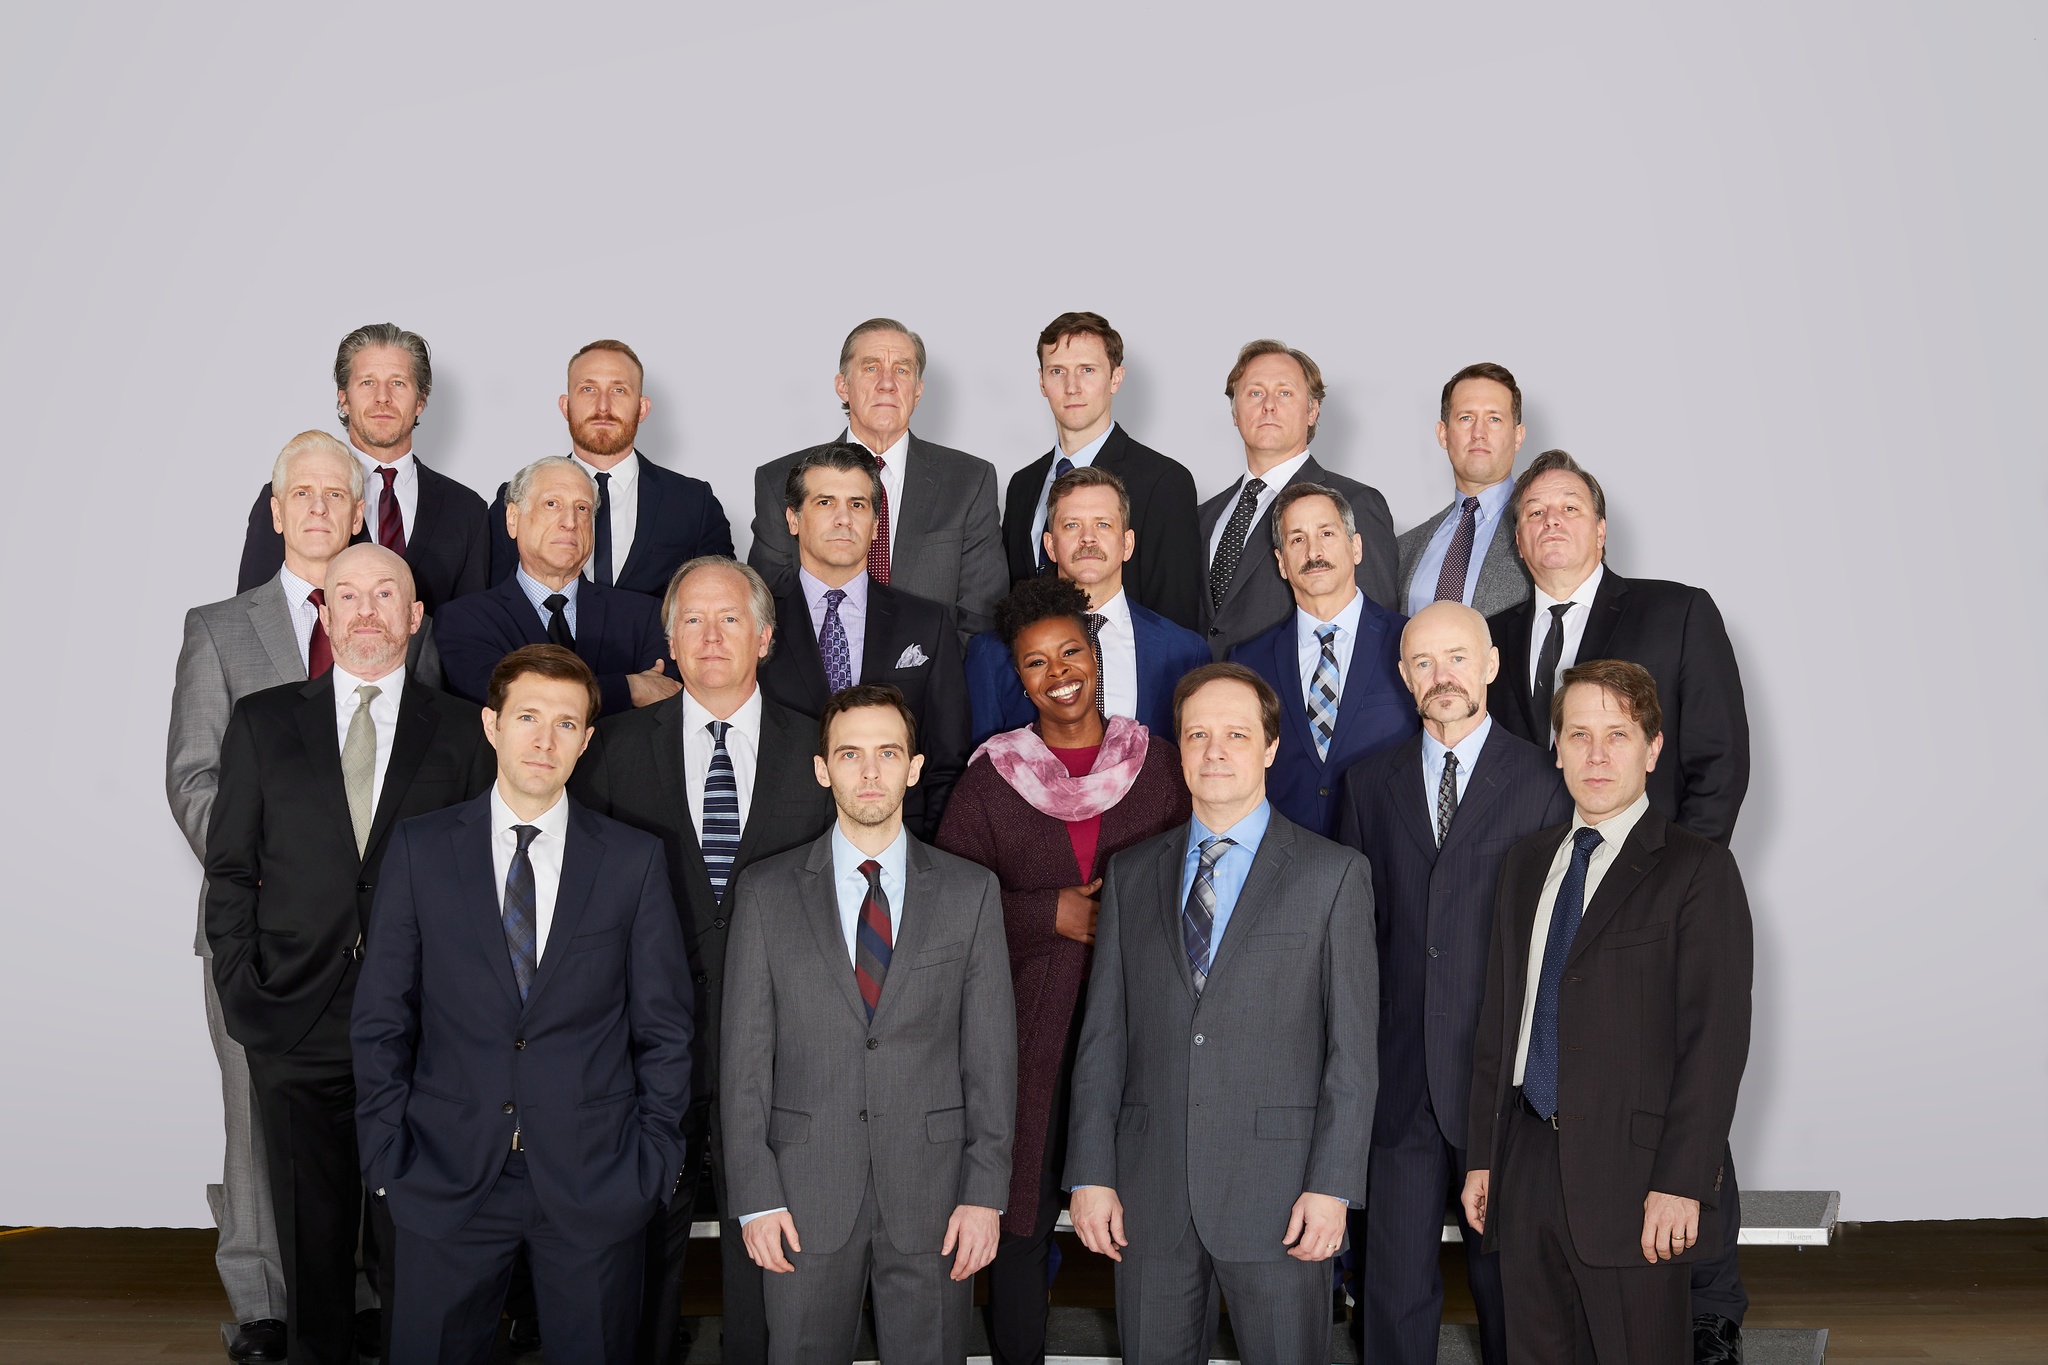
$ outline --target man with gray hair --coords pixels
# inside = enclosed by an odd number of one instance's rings
[[[671,580],[663,605],[664,624],[682,686],[675,696],[602,721],[572,781],[572,793],[590,809],[659,836],[666,850],[671,887],[691,949],[697,1013],[692,1062],[695,1096],[685,1127],[690,1163],[685,1181],[650,1228],[639,1359],[664,1363],[675,1357],[682,1264],[701,1191],[720,1222],[723,1296],[721,1359],[736,1364],[766,1361],[766,1324],[761,1269],[747,1256],[727,1193],[717,1102],[720,1015],[732,886],[750,864],[816,839],[833,819],[831,794],[814,780],[816,723],[768,699],[757,684],[757,666],[774,648],[776,602],[758,572],[727,557],[705,556],[684,563]]]
[[[992,625],[994,605],[1010,587],[992,464],[980,458],[924,440],[910,432],[911,417],[922,395],[926,355],[923,339],[894,319],[872,318],[856,326],[844,341],[834,384],[848,423],[834,443],[856,442],[874,456],[881,470],[882,493],[876,504],[877,530],[868,554],[868,574],[877,583],[954,608],[962,642]],[[797,575],[796,537],[786,524],[784,492],[789,471],[807,454],[807,449],[770,461],[757,469],[753,543],[747,558],[779,595],[794,587]]]
[[[353,537],[394,549],[412,568],[420,599],[430,614],[450,600],[485,588],[490,560],[482,499],[468,487],[425,466],[413,452],[413,438],[433,384],[428,345],[420,335],[386,322],[356,328],[339,343],[334,365],[338,417],[344,425],[367,492],[363,522]],[[251,508],[236,590],[244,592],[273,577],[283,559],[284,546],[268,512],[272,489],[266,485]]]
[[[275,575],[235,597],[188,611],[171,710],[166,772],[170,806],[196,857],[202,858],[220,770],[220,747],[235,703],[251,693],[327,674],[334,652],[320,617],[327,566],[363,524],[362,470],[346,446],[325,432],[307,430],[287,443],[274,462],[267,516],[284,549]],[[221,1074],[226,1137],[223,1179],[206,1193],[219,1233],[215,1260],[237,1324],[229,1345],[231,1359],[248,1362],[284,1359],[284,1280],[262,1136],[254,1119],[247,1057],[225,1028],[209,961],[204,975],[207,1020]],[[428,623],[412,639],[408,667],[427,688],[440,687],[441,668]],[[195,950],[204,960],[211,956],[204,933],[204,893]]]
[[[597,675],[607,716],[673,696],[678,686],[662,637],[659,605],[649,596],[585,580],[580,574],[592,551],[597,488],[588,471],[569,457],[551,456],[530,463],[515,474],[507,486],[506,531],[518,546],[519,569],[497,586],[449,604],[442,612],[438,631],[450,690],[480,705],[485,701],[492,671],[504,656],[525,645],[551,642],[575,651]]]

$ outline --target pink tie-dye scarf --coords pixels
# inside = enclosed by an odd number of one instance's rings
[[[992,736],[977,749],[969,762],[986,754],[1005,781],[1036,810],[1063,822],[1082,821],[1101,815],[1122,800],[1135,781],[1143,765],[1149,742],[1148,731],[1140,722],[1119,715],[1108,719],[1104,739],[1091,772],[1075,778],[1030,725]]]

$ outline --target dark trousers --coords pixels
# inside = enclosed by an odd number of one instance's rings
[[[1557,1131],[1515,1102],[1505,1116],[1510,1128],[1500,1171],[1493,1172],[1488,1213],[1498,1239],[1505,1309],[1515,1328],[1508,1339],[1508,1365],[1690,1365],[1692,1354],[1688,1265],[1668,1262],[1642,1263],[1623,1268],[1593,1267],[1582,1261],[1574,1248],[1564,1200]]]
[[[1069,1092],[1073,1062],[1078,1043],[1081,1004],[1077,1001],[1050,1111],[1039,1178],[1035,1220],[1030,1234],[1001,1233],[996,1255],[989,1268],[987,1324],[992,1365],[1044,1365],[1047,1334],[1049,1253],[1061,1206],[1058,1177],[1065,1160]]]
[[[287,1054],[248,1054],[251,1079],[262,1121],[285,1283],[288,1350],[294,1365],[354,1365],[357,1253],[364,1232],[365,1204],[355,1131],[355,1086],[347,1035],[354,967],[335,1000],[306,1037]],[[371,1201],[372,1234],[389,1246],[382,1206]],[[389,1257],[378,1272],[379,1286],[388,1304]]]
[[[523,1249],[531,1268],[541,1330],[549,1365],[627,1365],[632,1359],[639,1314],[644,1234],[637,1230],[617,1243],[595,1249],[572,1245],[553,1228],[534,1197],[524,1153],[507,1152],[507,1162],[477,1212],[450,1238],[431,1238],[398,1227],[393,1258],[401,1290],[391,1311],[390,1365],[483,1365],[489,1358],[511,1278],[514,1259]]]
[[[722,1186],[722,1173],[714,1169],[709,1138],[716,1120],[713,1104],[695,1104],[684,1126],[690,1155],[689,1176],[648,1230],[640,1345],[635,1357],[640,1365],[666,1365],[677,1357],[681,1281],[693,1223],[702,1188]],[[764,1273],[747,1255],[736,1218],[719,1220],[723,1307],[719,1358],[728,1365],[766,1365],[767,1329],[762,1283]]]
[[[1290,1258],[1238,1263],[1212,1258],[1191,1218],[1175,1247],[1142,1255],[1127,1247],[1114,1272],[1116,1310],[1121,1356],[1126,1365],[1179,1365],[1208,1359],[1218,1290],[1227,1307],[1240,1358],[1247,1365],[1326,1365],[1332,1356],[1331,1266],[1329,1261],[1305,1262]]]
[[[1352,1218],[1354,1247],[1363,1246],[1360,1267],[1363,1358],[1377,1365],[1435,1365],[1442,1314],[1441,1239],[1446,1207],[1456,1206],[1467,1168],[1464,1151],[1446,1142],[1427,1096],[1397,1143],[1371,1147],[1367,1208]],[[1479,1322],[1484,1365],[1505,1365],[1506,1353],[1499,1256],[1481,1251],[1481,1237],[1460,1217],[1467,1270]],[[1362,1239],[1356,1224],[1365,1225]]]
[[[1702,1210],[1702,1218],[1715,1217],[1720,1220],[1723,1241],[1719,1255],[1694,1263],[1691,1273],[1692,1313],[1697,1314],[1715,1314],[1740,1324],[1746,1313],[1748,1298],[1739,1274],[1740,1197],[1731,1149],[1724,1149],[1723,1181],[1717,1210]]]

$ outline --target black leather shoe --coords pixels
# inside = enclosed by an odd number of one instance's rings
[[[1733,1321],[1715,1314],[1703,1314],[1693,1317],[1694,1365],[1741,1365],[1743,1358],[1741,1327]]]
[[[509,1329],[509,1343],[515,1355],[525,1355],[540,1351],[542,1344],[537,1317],[512,1317]]]
[[[382,1314],[379,1308],[361,1309],[355,1314],[354,1329],[358,1356],[370,1360],[380,1360],[382,1353]]]
[[[282,1362],[286,1360],[286,1326],[283,1321],[274,1319],[260,1319],[242,1323],[227,1347],[228,1357],[240,1365],[258,1365],[269,1362]]]

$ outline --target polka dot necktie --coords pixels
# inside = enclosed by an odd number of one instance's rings
[[[1262,479],[1248,478],[1228,522],[1211,565],[1209,580],[1209,591],[1213,609],[1219,609],[1243,553],[1259,499],[1267,486]]]

